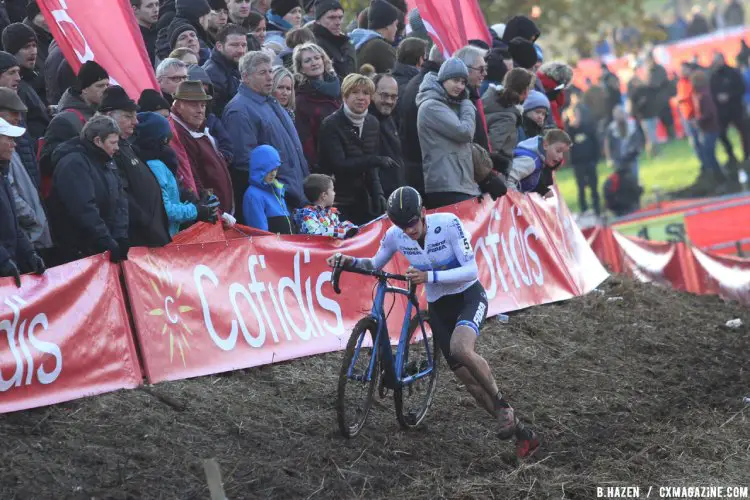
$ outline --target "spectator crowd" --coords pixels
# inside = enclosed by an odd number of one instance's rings
[[[160,247],[196,221],[233,225],[239,223],[270,232],[348,238],[385,212],[385,200],[398,186],[411,185],[420,192],[428,208],[437,208],[489,194],[495,200],[509,189],[548,196],[557,170],[568,160],[577,174],[583,211],[588,209],[586,190],[590,188],[592,211],[601,212],[596,166],[603,157],[615,167],[605,185],[604,202],[618,215],[638,208],[638,158],[644,147],[656,155],[655,121],[668,118],[662,100],[672,95],[666,71],[650,58],[645,82],[633,81],[624,107],[619,78],[608,71],[583,93],[572,93],[573,68],[563,62],[547,61],[536,42],[542,33],[531,19],[518,15],[491,29],[491,44],[475,39],[448,58],[432,44],[417,10],[408,11],[404,0],[373,0],[363,12],[346,12],[338,0],[130,0],[159,87],[131,97],[120,86],[111,86],[107,70],[91,60],[73,72],[52,37],[35,0],[30,0],[21,11],[9,8],[18,2],[6,2],[0,69],[0,276],[13,276],[107,251],[113,261],[125,260],[131,246]],[[718,61],[711,73],[687,66],[674,92],[695,133],[695,145],[708,176],[720,176],[712,148],[725,138],[728,125],[745,130],[744,81],[737,71]]]

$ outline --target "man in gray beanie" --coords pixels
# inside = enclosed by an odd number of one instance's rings
[[[318,0],[315,5],[315,22],[311,27],[317,43],[326,53],[332,61],[335,72],[341,80],[350,74],[358,71],[357,58],[354,46],[349,37],[343,31],[344,10],[338,0]]]
[[[383,0],[373,0],[368,11],[368,29],[358,28],[351,33],[351,38],[356,50],[357,64],[361,67],[366,64],[372,65],[377,73],[384,73],[392,69],[397,59],[396,50],[392,45],[396,38],[399,20],[404,15],[397,8]]]

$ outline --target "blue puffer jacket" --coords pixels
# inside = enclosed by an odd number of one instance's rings
[[[544,167],[544,159],[543,139],[540,135],[539,137],[533,137],[520,143],[513,153],[513,163],[510,170],[509,176],[509,180],[518,183],[518,190],[524,193],[534,191],[539,183],[540,178]],[[533,163],[533,170],[529,169],[527,165]],[[531,170],[529,174],[527,170]]]
[[[250,173],[249,177],[250,185],[244,194],[243,205],[243,215],[248,226],[267,231],[285,234],[292,234],[293,232],[289,211],[284,198],[285,186],[276,179],[270,184],[265,181],[265,177],[274,170],[278,170],[281,162],[278,152],[272,146],[262,145],[253,150],[250,160]]]
[[[160,160],[149,160],[146,163],[152,171],[161,189],[164,206],[169,222],[169,233],[170,237],[174,237],[179,231],[182,224],[195,221],[197,218],[197,209],[195,205],[191,203],[181,201],[178,185],[173,173],[169,169],[165,163]]]

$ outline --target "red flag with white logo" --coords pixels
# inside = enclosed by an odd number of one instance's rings
[[[108,73],[112,83],[123,87],[132,99],[137,100],[143,90],[149,88],[158,89],[159,87],[130,4],[129,0],[38,0],[38,5],[49,26],[50,31],[71,66],[76,73],[84,62],[93,60],[100,64]]]

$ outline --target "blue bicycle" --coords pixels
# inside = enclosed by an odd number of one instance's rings
[[[373,402],[375,387],[379,385],[379,394],[382,399],[389,389],[393,390],[396,415],[401,426],[407,429],[417,427],[424,419],[431,403],[437,386],[439,356],[435,340],[430,341],[424,326],[430,322],[427,313],[420,311],[415,287],[405,276],[393,274],[378,270],[364,270],[341,265],[341,254],[335,256],[331,282],[335,292],[340,295],[339,278],[343,271],[374,277],[378,280],[371,312],[354,326],[346,348],[338,382],[337,414],[339,427],[343,435],[349,438],[356,437],[364,427]],[[387,315],[384,309],[387,294],[401,295],[407,296],[408,302],[397,348],[394,358],[387,326]],[[408,289],[390,286],[389,279],[408,282]]]

